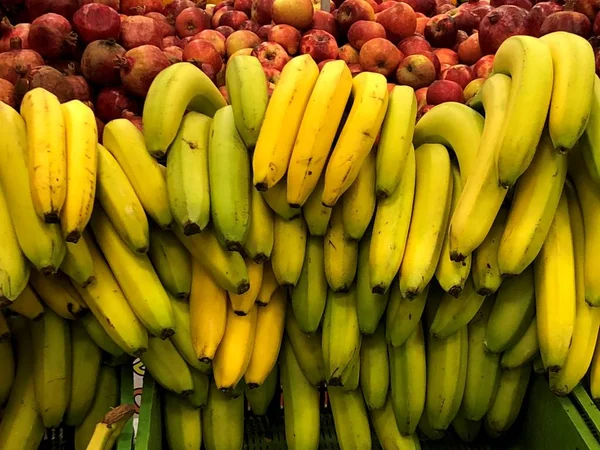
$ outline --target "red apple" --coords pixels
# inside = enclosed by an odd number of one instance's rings
[[[214,8],[213,12],[215,13],[220,9],[224,7],[229,7],[233,8],[235,4],[235,1],[233,0],[222,0],[215,5]]]
[[[345,44],[339,48],[338,58],[345,61],[347,65],[354,64],[359,64],[359,52],[353,47],[349,44]]]
[[[210,42],[221,56],[225,56],[226,52],[225,44],[226,40],[225,36],[219,32],[215,30],[207,29],[199,33],[194,37],[198,39],[202,39]]]
[[[300,54],[310,54],[313,59],[318,63],[321,61],[328,59],[336,59],[338,55],[338,48],[336,40],[331,34],[321,30],[311,30],[303,35],[300,44]]]
[[[353,77],[362,72],[362,68],[361,68],[360,64],[356,63],[357,64],[352,64],[348,65],[348,67]]]
[[[263,68],[272,68],[281,71],[285,65],[291,59],[285,50],[281,45],[274,42],[263,42],[253,49],[252,55],[258,58]]]
[[[240,11],[244,12],[247,16],[251,17],[252,0],[235,0],[234,3],[234,9]]]
[[[264,25],[260,27],[256,33],[263,41],[267,41],[268,39],[268,34],[270,30],[274,27],[274,24],[267,24],[269,25]]]
[[[463,9],[455,8],[446,13],[453,18],[457,29],[462,30],[469,33],[474,29],[476,20],[474,15],[470,11]]]
[[[533,6],[531,1],[529,0],[491,0],[490,5],[495,8],[506,5],[512,5],[520,7],[527,10],[530,10]]]
[[[429,111],[433,108],[434,108],[435,105],[424,105],[422,108],[417,111],[416,119],[416,123],[417,122]]]
[[[377,9],[374,9],[375,13],[378,13],[383,11],[396,5],[397,1],[395,0],[387,0],[382,2],[378,5]]]
[[[364,0],[370,4],[374,11],[378,8],[378,3],[379,5],[380,1],[372,0]]]
[[[429,86],[436,78],[436,70],[434,65],[428,57],[424,55],[411,55],[407,57],[400,63],[396,72],[396,80],[399,85],[407,85],[416,90],[417,89]]]
[[[426,97],[427,93],[428,87],[425,87],[415,90],[415,94],[417,102],[417,109],[419,109],[426,105],[427,103]]]
[[[481,50],[479,43],[479,35],[476,31],[465,41],[460,44],[458,48],[458,53],[460,61],[466,64],[471,65],[475,63],[483,56]]]
[[[314,9],[311,0],[274,0],[271,14],[275,24],[288,24],[300,30],[306,29],[311,25]]]
[[[446,48],[438,48],[433,51],[439,59],[441,64],[455,65],[459,63],[459,56],[454,50]]]
[[[383,26],[377,22],[360,20],[352,24],[348,32],[348,42],[355,48],[359,50],[368,41],[375,38],[386,38],[386,32]]]
[[[227,11],[222,14],[219,20],[219,26],[223,25],[224,26],[229,26],[237,30],[242,23],[248,20],[248,16],[244,13],[240,11],[233,10]]]
[[[426,97],[428,105],[437,105],[446,102],[455,102],[464,103],[464,97],[463,88],[456,82],[448,80],[436,80],[428,88]]]
[[[445,14],[438,14],[429,20],[425,28],[425,38],[430,42],[433,47],[439,47],[452,48],[456,42],[457,28],[454,18],[452,16]]]
[[[597,15],[600,11],[600,0],[567,0],[564,6],[564,11],[573,11],[581,13],[587,16],[590,21],[594,21]]]
[[[417,34],[424,35],[426,26],[428,21],[429,21],[429,17],[425,16],[426,17],[417,17],[416,22],[416,26],[415,33]]]
[[[196,39],[187,44],[183,52],[183,60],[194,64],[201,68],[204,63],[211,66],[215,75],[220,71],[223,64],[221,56],[211,43],[202,39]]]
[[[265,74],[266,78],[269,83],[277,84],[279,80],[281,73],[281,71],[272,67],[264,67],[263,65],[263,70]]]
[[[532,36],[536,37],[540,37],[540,29],[545,19],[551,14],[556,12],[563,11],[563,6],[553,1],[545,1],[536,4],[528,13],[527,19],[529,31]]]
[[[323,11],[315,11],[313,17],[311,28],[325,31],[337,38],[338,34],[338,28],[337,23],[334,16],[330,13]]]
[[[222,34],[225,38],[229,37],[235,30],[232,28],[228,26],[219,26],[214,30]]]
[[[271,23],[272,19],[272,12],[273,0],[252,0],[251,15],[252,19],[261,25],[265,25]]]
[[[558,31],[564,31],[578,35],[587,38],[590,36],[592,27],[590,20],[584,14],[573,11],[560,11],[551,14],[545,19],[540,30],[540,35],[543,36],[543,35]]]
[[[405,3],[398,3],[392,7],[385,10],[377,15],[376,20],[385,28],[388,40],[396,43],[405,38],[414,34],[416,29],[417,21],[416,15],[411,7]]]
[[[349,29],[352,24],[360,20],[374,20],[375,14],[372,5],[363,0],[345,0],[334,13],[334,16],[340,28],[345,32]]]
[[[173,64],[177,62],[181,62],[183,59],[183,51],[180,47],[176,46],[170,46],[163,49],[163,52],[169,61]]]
[[[250,31],[246,30],[239,30],[231,34],[226,40],[226,47],[227,55],[229,56],[241,49],[246,48],[254,48],[259,45],[262,41],[256,34]]]
[[[233,11],[233,7],[229,6],[225,6],[214,12],[212,17],[211,20],[212,27],[215,28],[219,26],[219,23],[221,18],[225,13],[229,11]]]
[[[282,24],[280,25],[276,25],[268,31],[268,41],[279,43],[290,55],[296,54],[300,45],[301,35],[299,31],[290,25]]]
[[[427,16],[431,15],[434,11],[436,7],[436,3],[435,0],[404,0],[404,2],[411,6],[411,7],[415,12],[422,13]]]
[[[476,78],[469,83],[464,89],[463,93],[464,95],[464,99],[465,103],[466,103],[479,92],[485,81],[485,78]]]
[[[398,49],[406,56],[421,53],[427,51],[432,51],[431,45],[429,43],[423,36],[415,34],[404,39],[398,44]]]
[[[438,15],[445,14],[455,9],[455,6],[452,4],[443,4],[439,6],[437,6],[435,11],[435,15]]]
[[[318,63],[318,68],[320,72],[323,68],[328,62],[335,61],[335,59],[327,59]]]
[[[453,81],[459,84],[463,90],[474,78],[473,72],[469,66],[462,64],[457,65],[451,66],[449,68],[442,72],[441,77],[442,80],[446,80]]]
[[[488,78],[491,74],[493,70],[494,55],[485,55],[478,61],[474,64],[472,68],[473,72],[475,78]]]
[[[433,64],[436,71],[436,78],[438,77],[441,72],[442,66],[442,65],[439,58],[436,53],[432,52],[421,52],[421,56],[422,55],[428,58],[432,63]]]
[[[516,35],[526,35],[529,31],[527,21],[527,16],[528,12],[525,9],[510,5],[506,5],[497,8],[485,16],[481,22],[479,28],[479,40],[481,49],[484,55],[495,53],[503,42],[509,37]]]
[[[385,38],[376,38],[370,40],[363,45],[359,54],[359,61],[363,70],[382,74],[386,77],[390,76],[397,68],[404,56],[400,50],[393,44]]]

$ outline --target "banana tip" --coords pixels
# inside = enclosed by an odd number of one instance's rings
[[[161,329],[160,337],[163,341],[164,340],[174,335],[175,334],[175,330],[171,328],[167,328],[162,330]]]
[[[50,224],[54,224],[59,223],[59,216],[57,212],[51,212],[49,213],[45,213],[43,216],[44,222]]]
[[[250,284],[248,280],[244,280],[238,285],[237,290],[237,294],[240,295],[241,295],[247,292],[250,288]]]
[[[201,230],[198,224],[190,222],[186,223],[185,223],[183,227],[183,231],[185,236],[190,236],[196,234],[200,234]]]
[[[65,237],[66,242],[75,244],[80,240],[81,236],[81,232],[78,230],[74,230],[69,232],[68,232]]]

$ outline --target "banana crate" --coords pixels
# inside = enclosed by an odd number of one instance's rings
[[[532,378],[522,410],[510,433],[501,439],[491,440],[482,431],[476,442],[467,445],[451,434],[439,441],[421,441],[422,450],[600,450],[600,412],[582,385],[577,386],[569,397],[557,397],[550,392],[547,380],[541,375],[535,374]],[[142,390],[134,389],[133,374],[129,365],[121,368],[121,403],[137,403],[140,412],[123,432],[114,450],[160,450],[169,448],[164,440],[161,393],[161,389],[149,375],[144,376]],[[286,450],[282,398],[280,390],[275,396],[265,417],[253,415],[249,407],[246,408],[244,450]],[[320,450],[336,450],[340,448],[337,442],[332,414],[328,406],[326,391],[322,389],[321,428]],[[51,431],[41,445],[40,450],[69,450],[73,448],[73,430],[66,428]],[[381,450],[377,438],[373,435],[373,449]],[[138,431],[134,440],[134,426]]]

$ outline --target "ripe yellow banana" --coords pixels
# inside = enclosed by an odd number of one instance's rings
[[[280,387],[278,374],[279,374],[278,366],[276,363],[275,365],[263,383],[258,387],[253,389],[249,389],[247,384],[245,384],[245,395],[253,414],[260,416],[266,415],[278,389]]]
[[[500,138],[497,154],[498,183],[502,186],[509,187],[514,185],[519,177],[524,173],[533,159],[547,117],[553,86],[553,67],[551,50],[545,42],[534,37],[517,35],[505,40],[495,55],[493,72],[512,76],[512,81],[503,130]]]
[[[66,195],[60,219],[62,231],[66,241],[76,243],[80,238],[85,227],[90,219],[93,208],[96,188],[98,131],[93,111],[87,105],[77,100],[73,100],[61,105],[66,133],[66,176],[67,180]]]
[[[145,99],[143,115],[144,133],[148,151],[153,156],[162,157],[166,154],[170,145],[175,138],[186,110],[194,111],[212,117],[219,108],[226,106],[225,99],[210,78],[194,65],[188,62],[175,64],[160,72],[153,82]]]
[[[243,294],[239,295],[229,292],[228,293],[230,302],[235,313],[239,315],[246,315],[253,307],[258,297],[262,285],[263,273],[263,265],[250,260],[246,260],[248,271],[250,285],[250,289]]]
[[[352,89],[352,76],[346,64],[340,61],[330,61],[324,65],[319,74],[307,104],[298,131],[292,151],[288,169],[287,202],[293,207],[299,208],[305,203],[315,188],[320,178],[331,150],[332,145]]]
[[[500,361],[500,366],[504,369],[514,369],[526,364],[531,363],[539,353],[539,347],[537,323],[535,316],[524,335],[511,347],[504,352]]]
[[[286,197],[287,187],[287,177],[283,177],[277,184],[265,191],[260,191],[263,198],[272,210],[278,215],[286,220],[290,220],[302,216],[302,210],[298,208],[293,208],[288,205]]]
[[[86,450],[101,450],[110,449],[114,447],[117,440],[123,431],[126,425],[133,416],[135,412],[135,406],[131,404],[123,404],[109,410],[103,418],[94,427],[93,433],[87,446]]]
[[[92,313],[83,316],[77,321],[82,325],[92,341],[109,355],[116,358],[124,357],[125,353],[123,349],[110,337],[98,320]]]
[[[211,203],[209,187],[209,174],[208,163],[209,139],[212,122],[210,117],[192,111],[184,116],[177,134],[169,149],[167,157],[167,167],[166,186],[170,209],[174,219],[184,231],[186,235],[196,234],[206,228],[210,220],[210,211]]]
[[[9,304],[7,308],[11,311],[27,318],[33,321],[36,321],[42,318],[45,312],[44,308],[37,295],[28,284],[21,293],[13,302]]]
[[[270,301],[273,294],[279,287],[271,266],[272,265],[268,262],[264,264],[263,271],[263,276],[262,281],[258,295],[256,300],[256,304],[260,306],[266,306]]]
[[[376,165],[375,167],[376,158],[374,152],[369,152],[362,165],[356,179],[342,197],[343,224],[346,235],[351,239],[360,240],[364,234],[370,223],[375,210],[376,200],[375,193]]]
[[[157,274],[165,289],[175,297],[183,299],[189,297],[191,286],[191,257],[188,251],[173,233],[163,230],[155,226],[151,228],[150,239],[150,246],[148,255]]]
[[[412,215],[415,190],[415,154],[414,149],[411,145],[407,156],[399,183],[391,195],[387,198],[379,200],[375,214],[369,254],[370,276],[370,285],[373,292],[379,294],[386,292],[399,271],[404,254]]]
[[[324,187],[324,173],[318,181],[316,186],[302,207],[302,213],[307,223],[308,229],[311,236],[324,236],[328,228],[329,223],[332,211],[332,209],[321,204],[321,199]]]
[[[561,198],[545,242],[539,254],[534,263],[534,273],[537,323],[540,352],[546,369],[550,371],[556,371],[561,368],[567,357],[574,328],[576,305],[576,291],[575,268],[573,241],[569,217],[569,212],[566,194],[562,194]]]
[[[12,108],[4,103],[0,103],[0,121],[3,125],[3,131],[0,135],[0,180],[19,245],[27,259],[43,274],[55,273],[58,269],[66,251],[63,237],[58,225],[45,223],[37,214],[35,204],[32,195],[28,170],[28,144],[25,123],[19,114]]]
[[[377,149],[376,164],[376,193],[378,198],[386,198],[392,195],[401,181],[408,155],[411,150],[417,110],[416,97],[412,88],[408,86],[395,86],[389,94],[389,101],[387,111],[382,125],[380,138]]]
[[[429,294],[432,298],[437,295],[441,297],[443,291],[438,292],[428,286],[414,299],[408,299],[402,296],[397,282],[391,288],[389,301],[386,313],[386,338],[391,345],[396,347],[404,344],[408,338],[412,335],[423,314]]]
[[[95,278],[92,258],[86,241],[83,235],[82,235],[77,243],[67,243],[65,256],[60,266],[60,270],[65,274],[68,275],[72,282],[86,288]]]
[[[322,335],[320,329],[311,335],[303,333],[295,316],[293,311],[288,310],[286,316],[286,323],[285,327],[286,335],[289,340],[295,355],[298,364],[307,380],[315,387],[321,385],[325,382],[325,377],[324,360],[322,350]]]
[[[65,131],[65,123],[58,98],[50,92],[42,88],[37,88],[28,92],[23,98],[20,111],[27,128],[28,151],[27,156],[29,172],[31,195],[37,214],[47,223],[58,223],[60,214],[64,204],[67,191],[67,169]],[[95,120],[91,122],[95,125]]]
[[[217,284],[210,275],[195,259],[192,263],[192,281],[189,301],[190,305],[190,315],[191,337],[197,360],[203,363],[208,363],[212,361],[225,332],[227,317],[227,309],[228,301],[227,292]]]
[[[244,246],[244,251],[251,259],[260,264],[264,264],[270,259],[273,247],[274,238],[273,223],[273,213],[261,194],[254,187],[250,187],[250,210],[248,232]]]
[[[164,397],[163,413],[166,439],[170,449],[174,450],[193,449],[201,449],[202,440],[201,411],[193,406],[185,399],[183,399],[169,392],[165,392]]]
[[[370,411],[370,415],[371,421],[380,445],[383,450],[405,449],[408,450],[420,450],[420,445],[418,436],[415,433],[407,436],[402,435],[399,431],[393,411],[391,398],[389,396],[383,408]]]
[[[508,213],[507,209],[500,209],[491,229],[485,239],[473,254],[472,271],[472,276],[476,291],[481,295],[490,295],[496,292],[499,288],[502,282],[502,276],[498,262],[498,249],[505,226]]]
[[[288,221],[277,215],[274,218],[274,243],[271,258],[271,265],[277,281],[280,286],[285,287],[291,287],[296,285],[301,275],[303,263],[305,258],[307,234],[306,223],[302,217],[298,217]]]
[[[384,406],[387,396],[390,383],[390,364],[388,357],[387,345],[385,335],[385,329],[382,323],[374,333],[363,337],[360,350],[360,386],[364,396],[366,405],[369,410],[380,408]]]
[[[467,182],[463,184],[463,191],[450,222],[450,254],[452,260],[459,261],[472,253],[484,240],[491,227],[508,190],[498,185],[498,174],[496,166],[496,152],[503,129],[509,98],[511,86],[511,77],[501,74],[495,74],[487,79],[480,91],[481,95],[474,96],[474,101],[481,103],[485,112],[485,121],[475,164]]]
[[[232,107],[235,118],[235,124],[240,135],[248,149],[252,150],[256,145],[267,108],[268,100],[267,80],[262,66],[259,60],[255,57],[247,55],[239,55],[241,58],[232,58],[230,63],[226,65],[226,84],[229,101]]]
[[[549,132],[554,146],[560,153],[565,152],[573,148],[586,129],[591,109],[595,76],[595,66],[594,53],[591,45],[586,39],[576,34],[559,31],[544,35],[539,39],[546,44],[551,52],[553,67],[553,86],[549,114]],[[573,101],[574,95],[579,101]]]
[[[333,207],[344,193],[356,179],[366,157],[371,151],[380,129],[387,110],[388,100],[387,80],[380,74],[369,72],[362,72],[353,78],[352,87],[353,102],[352,107],[327,164],[322,201],[323,205]]]
[[[170,297],[175,321],[175,334],[170,338],[178,351],[191,368],[203,373],[208,373],[210,368],[208,364],[202,362],[197,358],[191,335],[191,323],[190,306],[188,302]]]
[[[167,183],[158,163],[148,154],[142,133],[128,119],[118,119],[110,122],[105,126],[103,134],[103,144],[114,157],[126,175],[146,212],[163,229],[167,229],[173,220],[169,204],[167,189]]]
[[[215,383],[211,381],[210,386],[207,406],[202,411],[202,436],[204,445],[207,450],[218,450],[223,449],[242,450],[244,441],[244,396],[233,397],[219,390]]]
[[[368,449],[372,448],[371,435],[366,406],[360,389],[347,392],[340,388],[329,385],[327,389],[335,426],[336,436],[341,448],[348,449]]]
[[[286,64],[275,89],[269,101],[254,152],[253,161],[253,185],[260,191],[265,191],[277,184],[286,173],[296,138],[311,94],[316,83],[319,72],[317,65],[310,55],[302,55],[291,60],[289,66]],[[282,126],[282,118],[286,119],[286,125]]]
[[[89,311],[80,295],[75,289],[68,278],[62,274],[57,274],[53,276],[44,276],[36,271],[31,272],[30,282],[32,287],[47,306],[64,319],[73,320]]]
[[[329,287],[335,292],[343,292],[349,290],[355,278],[358,260],[358,242],[350,238],[344,229],[343,210],[342,204],[333,209],[331,220],[326,234],[324,238],[324,264],[325,274]]]
[[[323,239],[319,237],[311,236],[308,238],[302,271],[296,285],[291,290],[291,302],[294,315],[298,321],[298,325],[303,332],[308,334],[315,333],[319,327],[325,308],[327,296],[327,281],[325,276]]]
[[[579,142],[584,159],[589,171],[590,175],[595,182],[600,183],[600,94],[600,78],[596,75],[594,79],[594,84],[593,91],[591,95],[591,109],[587,126],[583,135]]]
[[[163,340],[157,337],[150,336],[148,343],[148,350],[140,356],[141,361],[154,380],[167,390],[172,392],[182,397],[189,396],[194,390],[194,384],[189,367],[181,355],[177,350],[172,341],[168,339]]]
[[[447,231],[452,192],[452,186],[451,165],[447,149],[441,144],[424,144],[415,150],[416,168],[416,174],[415,193],[413,211],[404,254],[399,274],[400,290],[403,296],[411,299],[417,296],[429,282],[433,276],[439,260],[445,235]]]

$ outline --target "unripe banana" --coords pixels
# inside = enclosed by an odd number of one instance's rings
[[[274,219],[274,244],[271,259],[271,265],[277,281],[280,286],[285,287],[291,287],[296,285],[300,277],[305,256],[307,235],[307,231],[306,224],[303,218],[299,217],[288,221],[276,215]]]
[[[511,347],[504,352],[501,359],[500,364],[502,368],[511,370],[532,362],[539,352],[539,348],[537,324],[535,316],[529,327],[523,336]]]
[[[324,262],[325,274],[329,287],[335,292],[344,292],[349,290],[355,278],[358,260],[358,242],[350,238],[344,229],[343,210],[342,204],[337,207],[333,209],[331,220],[326,234],[324,238]]]
[[[173,233],[161,229],[157,227],[152,227],[150,235],[150,247],[148,255],[159,278],[165,289],[177,298],[188,298],[191,287],[191,257],[188,251]]]
[[[251,205],[248,229],[248,233],[244,245],[244,251],[251,259],[260,264],[264,264],[270,259],[273,247],[274,237],[273,213],[261,194],[254,187],[250,187],[250,201]]]
[[[298,364],[307,380],[315,387],[324,383],[326,378],[325,371],[324,359],[322,351],[322,335],[319,329],[313,334],[309,335],[302,332],[296,319],[293,311],[288,310],[286,316],[286,323],[285,327],[286,335],[289,340],[294,352]]]
[[[289,206],[286,199],[287,185],[287,180],[285,176],[276,184],[267,190],[265,191],[260,191],[263,198],[272,210],[281,217],[286,220],[290,220],[302,216],[302,210],[298,208],[293,208]]]
[[[244,396],[233,397],[219,390],[215,383],[211,381],[207,405],[202,411],[202,429],[203,443],[207,450],[219,450],[223,449],[234,450],[242,450],[244,441]]]
[[[470,443],[476,440],[478,436],[481,429],[481,421],[473,421],[466,418],[464,410],[464,407],[460,407],[459,412],[455,418],[452,423],[452,427],[454,431],[458,436],[462,442],[466,443]]]
[[[196,409],[202,408],[206,406],[208,400],[208,396],[210,380],[208,376],[204,373],[191,367],[190,368],[190,373],[191,373],[194,385],[194,392],[188,396],[187,396],[185,400]],[[208,369],[204,369],[205,371]]]
[[[385,336],[385,329],[382,323],[373,334],[364,336],[361,341],[360,356],[360,386],[364,396],[367,408],[371,410],[380,408],[384,406],[387,397],[390,380],[390,367]]]
[[[159,338],[150,336],[148,343],[148,349],[140,358],[146,369],[153,379],[165,389],[183,397],[189,396],[194,390],[194,384],[189,367],[172,342],[168,339],[163,340]]]
[[[341,388],[328,385],[328,393],[334,420],[336,435],[341,448],[348,449],[372,449],[371,434],[366,407],[361,390],[357,389],[353,391],[347,392]]]
[[[202,442],[201,410],[195,408],[184,399],[180,398],[169,392],[165,392],[164,397],[164,421],[166,440],[171,450],[200,449]]]
[[[350,239],[360,240],[364,234],[370,223],[375,210],[376,199],[375,194],[375,183],[376,177],[375,162],[376,158],[374,152],[369,152],[362,165],[356,179],[342,197],[343,225],[346,233]]]
[[[92,341],[100,348],[110,355],[116,358],[124,357],[125,353],[124,350],[120,348],[104,329],[100,323],[93,314],[86,314],[77,321],[82,325]]]
[[[498,250],[506,222],[508,211],[505,209],[500,209],[491,229],[485,239],[473,254],[472,273],[473,282],[476,290],[480,295],[490,295],[496,292],[499,288],[502,282],[502,276],[498,262]]]
[[[419,439],[415,433],[408,436],[404,436],[399,432],[394,414],[390,397],[389,396],[383,408],[370,411],[371,421],[380,445],[385,450],[405,449],[408,450],[420,450],[420,446]]]
[[[245,395],[248,401],[248,403],[254,415],[262,416],[266,415],[275,395],[275,393],[278,389],[279,385],[278,368],[279,367],[276,363],[275,365],[263,383],[259,386],[253,389],[249,389],[247,384],[245,384]]]
[[[321,176],[316,186],[302,207],[302,213],[307,223],[308,229],[311,236],[324,236],[327,230],[332,212],[332,209],[321,204],[321,199],[324,187],[324,176]]]
[[[69,276],[72,282],[82,287],[85,287],[91,283],[95,278],[93,264],[93,262],[88,245],[83,235],[82,235],[77,243],[68,243],[66,246],[66,251],[65,256],[60,266],[60,270],[64,273]]]
[[[386,337],[388,342],[393,346],[402,346],[413,333],[415,328],[421,319],[429,296],[432,298],[436,296],[440,297],[445,294],[440,290],[430,289],[429,285],[415,298],[410,300],[402,296],[398,283],[393,283],[390,293],[390,297],[386,313]],[[429,303],[434,301],[430,299]]]

